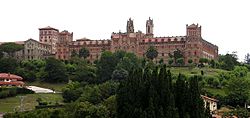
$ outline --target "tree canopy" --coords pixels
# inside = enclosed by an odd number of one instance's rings
[[[152,60],[158,56],[158,52],[156,48],[152,46],[151,46],[147,49],[146,53],[146,57]]]
[[[5,52],[10,56],[14,57],[13,56],[14,52],[21,50],[24,48],[23,46],[12,42],[8,43],[4,43],[0,45],[0,51]]]
[[[79,51],[79,57],[83,57],[85,59],[90,56],[90,53],[88,49],[86,48],[81,48]]]

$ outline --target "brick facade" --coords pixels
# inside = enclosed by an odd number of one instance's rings
[[[158,61],[161,59],[163,59],[165,63],[169,59],[168,54],[173,52],[178,49],[183,53],[185,62],[186,64],[189,59],[192,59],[194,63],[198,63],[200,58],[217,59],[218,57],[218,47],[215,45],[210,43],[202,38],[201,33],[201,27],[197,24],[186,25],[186,35],[184,36],[159,37],[154,37],[153,30],[154,25],[152,20],[150,17],[146,22],[146,34],[139,31],[134,33],[134,27],[133,20],[130,18],[127,22],[127,32],[124,33],[120,32],[111,34],[111,39],[105,40],[97,40],[83,39],[79,39],[75,41],[70,41],[67,43],[62,43],[58,44],[56,57],[59,59],[65,60],[69,59],[72,51],[74,50],[78,51],[84,47],[90,50],[90,55],[88,58],[91,62],[99,58],[103,50],[109,50],[113,52],[120,50],[124,50],[128,52],[132,52],[136,54],[141,57],[145,55],[145,53],[149,46],[153,46],[157,49],[158,53],[158,57],[155,59]]]
[[[111,39],[101,40],[91,40],[86,38],[80,39],[73,41],[73,33],[65,30],[61,32],[57,29],[51,27],[39,28],[39,41],[31,40],[25,41],[24,47],[25,47],[24,51],[18,53],[20,58],[28,59],[32,59],[32,57],[38,58],[42,58],[41,50],[45,50],[46,55],[49,51],[50,55],[54,55],[57,59],[66,60],[70,59],[72,51],[74,50],[77,52],[84,47],[90,51],[90,55],[87,59],[91,61],[97,60],[101,55],[101,51],[108,50],[114,52],[118,50],[124,50],[128,52],[132,52],[141,57],[145,56],[145,54],[149,46],[153,46],[157,49],[158,53],[158,57],[156,59],[158,62],[161,58],[166,64],[169,58],[169,53],[173,53],[175,50],[179,49],[183,53],[185,62],[186,64],[189,59],[192,59],[194,63],[198,63],[200,58],[217,59],[218,57],[218,47],[215,45],[203,39],[201,33],[201,27],[197,24],[186,25],[186,35],[182,36],[160,37],[154,37],[153,30],[154,26],[153,21],[150,17],[146,22],[146,34],[140,31],[136,32],[134,30],[134,21],[130,18],[127,22],[126,32],[119,32],[111,34]],[[28,43],[35,43],[31,50],[40,49],[31,56],[26,52],[29,48]],[[22,53],[23,55],[19,55]]]

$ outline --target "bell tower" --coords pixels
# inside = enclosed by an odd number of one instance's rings
[[[186,34],[187,37],[192,37],[201,38],[201,25],[200,27],[197,23],[197,25],[193,24],[191,25],[186,25],[186,29],[187,33]]]
[[[151,37],[152,39],[153,35],[153,28],[154,26],[153,21],[149,16],[149,18],[146,22],[146,33],[147,37]]]
[[[132,21],[130,17],[129,20],[127,22],[127,33],[134,33],[134,29],[133,20]]]

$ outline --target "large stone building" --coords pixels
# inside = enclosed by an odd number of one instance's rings
[[[217,59],[218,57],[218,47],[215,45],[203,39],[201,35],[201,27],[197,24],[186,25],[186,35],[182,36],[160,37],[154,37],[153,30],[154,27],[153,20],[149,18],[146,22],[146,33],[142,33],[141,31],[135,32],[134,27],[133,20],[129,19],[127,22],[127,32],[124,33],[120,32],[116,33],[112,33],[111,39],[105,40],[100,40],[80,39],[75,41],[69,40],[65,40],[69,43],[58,43],[57,48],[56,58],[60,59],[65,60],[69,59],[72,51],[74,50],[78,51],[84,47],[88,48],[90,52],[90,56],[87,58],[92,62],[100,57],[100,53],[105,49],[114,52],[118,50],[123,50],[134,53],[141,57],[145,55],[146,50],[151,46],[154,46],[158,52],[158,56],[156,60],[163,59],[165,63],[169,58],[169,53],[173,53],[175,50],[179,49],[183,53],[186,64],[188,60],[191,59],[197,64],[200,58]]]
[[[69,32],[65,30],[61,32],[58,31],[60,30],[51,27],[49,26],[44,28],[39,28],[39,41],[45,44],[48,44],[52,46],[51,51],[52,54],[56,54],[56,50],[57,50],[56,48],[58,43],[60,43],[60,44],[69,42],[73,41],[73,33],[69,33]]]
[[[27,40],[26,40],[24,44],[23,59],[28,60],[39,59],[43,59],[51,55],[51,52],[52,46],[48,44],[37,41],[33,39],[29,39]]]
[[[100,56],[103,50],[109,50],[113,52],[120,50],[124,50],[128,52],[132,52],[141,57],[145,56],[146,51],[150,46],[154,46],[158,52],[158,56],[156,59],[158,62],[161,58],[165,62],[167,62],[169,58],[169,53],[173,53],[177,49],[181,51],[184,56],[185,64],[190,59],[192,59],[194,63],[198,63],[200,58],[217,59],[218,57],[218,47],[215,45],[203,39],[201,34],[202,28],[197,24],[186,25],[186,35],[182,36],[160,37],[154,37],[154,26],[153,21],[150,17],[146,22],[146,34],[140,31],[134,32],[134,21],[130,18],[127,22],[126,32],[119,32],[111,34],[111,39],[101,40],[91,40],[86,38],[80,39],[73,41],[73,34],[65,30],[60,33],[58,29],[50,27],[39,28],[39,41],[34,40],[30,39],[21,44],[24,45],[24,50],[17,53],[18,58],[25,59],[40,59],[44,58],[49,55],[54,55],[57,59],[66,60],[70,59],[71,55],[73,51],[79,52],[80,49],[84,47],[90,51],[90,55],[87,59],[91,61],[97,60]]]

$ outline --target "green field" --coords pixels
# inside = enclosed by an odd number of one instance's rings
[[[43,100],[49,103],[53,104],[57,102],[60,103],[62,103],[63,99],[61,95],[62,94],[26,94],[28,95],[23,95],[25,96],[23,100],[23,110],[30,110],[34,109],[36,105],[38,105],[38,103],[36,101],[36,99],[40,97]],[[15,96],[17,97],[11,97],[3,99],[0,99],[0,112],[14,112],[16,110],[20,110],[19,105],[20,107],[20,100],[21,102],[20,96]]]

